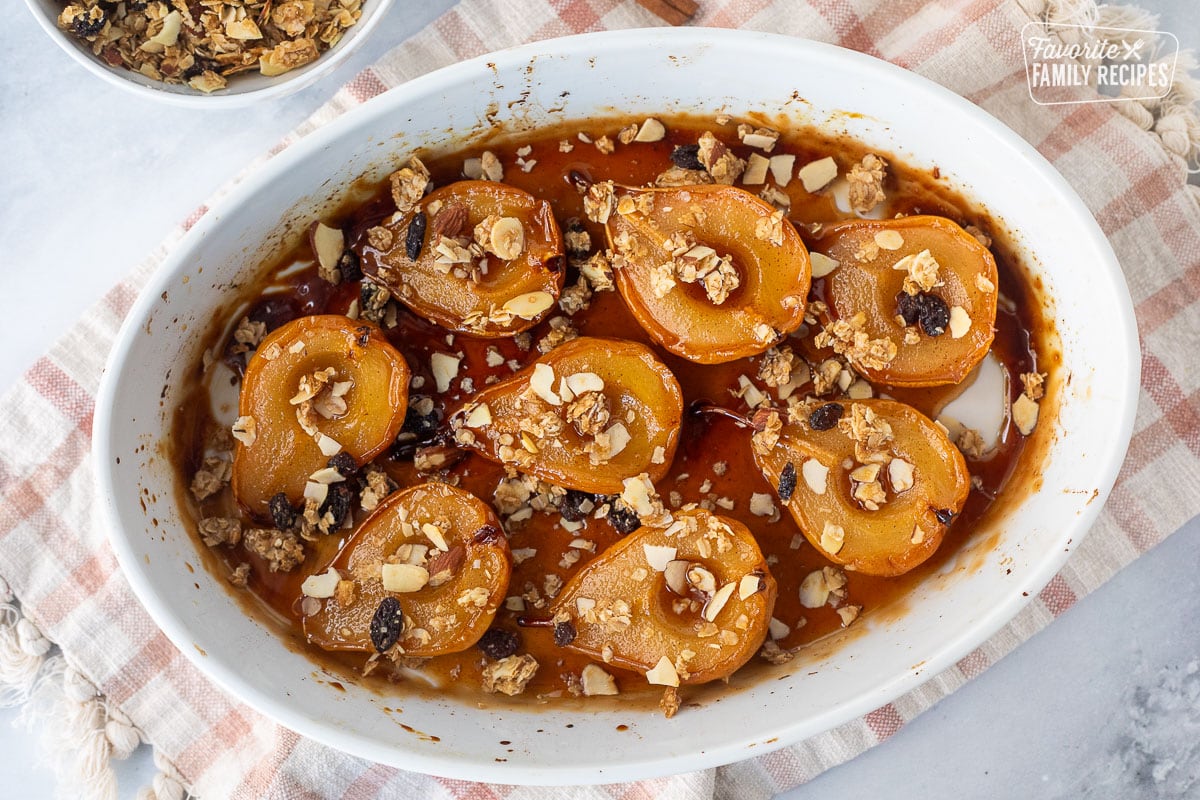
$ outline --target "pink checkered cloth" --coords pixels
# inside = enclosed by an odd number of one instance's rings
[[[167,249],[169,241],[99,303],[0,401],[0,568],[28,615],[177,768],[189,788],[200,797],[377,797],[636,798],[660,796],[763,798],[794,786],[886,739],[906,723],[1002,657],[1124,566],[1200,512],[1200,293],[1200,203],[1184,181],[1180,148],[1150,110],[1107,104],[1036,107],[1028,96],[1018,32],[1032,19],[1044,19],[1043,0],[959,2],[716,0],[704,3],[693,24],[772,31],[831,42],[884,58],[950,87],[1001,119],[1035,146],[1065,175],[1095,214],[1125,268],[1137,315],[1143,350],[1142,394],[1131,446],[1116,487],[1092,533],[1061,572],[1011,624],[958,664],[919,688],[860,719],[796,745],[716,770],[637,783],[565,790],[480,785],[399,771],[335,752],[276,725],[218,690],[158,631],[126,585],[94,514],[90,434],[98,378],[113,337],[140,286]],[[635,3],[612,0],[468,0],[352,80],[286,142],[399,83],[458,60],[519,43],[580,32],[662,24]]]

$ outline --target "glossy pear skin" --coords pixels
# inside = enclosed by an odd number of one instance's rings
[[[722,185],[701,185],[678,188],[620,189],[617,197],[634,198],[644,195],[653,197],[652,213],[613,211],[606,226],[610,248],[626,256],[624,265],[614,271],[618,288],[634,317],[656,342],[672,353],[700,364],[722,363],[761,353],[802,324],[811,273],[808,251],[792,224],[784,218],[781,222],[782,244],[774,244],[756,236],[756,225],[775,214],[776,208],[743,189]],[[656,296],[651,279],[652,268],[673,258],[663,245],[668,236],[682,232],[694,234],[697,243],[713,248],[718,254],[731,256],[741,283],[720,305],[712,303],[701,284],[679,284],[662,297]],[[632,241],[634,251],[616,246],[623,241]]]
[[[356,583],[352,602],[343,606],[336,596],[323,600],[320,612],[303,620],[306,639],[327,650],[375,651],[370,634],[371,621],[384,597],[397,598],[406,622],[397,645],[406,656],[426,657],[462,651],[475,643],[486,632],[506,594],[511,568],[511,555],[499,522],[490,506],[470,493],[442,483],[425,483],[388,496],[337,554],[331,565]],[[444,535],[449,561],[456,563],[451,578],[437,586],[428,585],[414,592],[388,592],[382,587],[381,565],[405,544],[434,547],[434,543],[421,529],[421,523],[445,519],[451,525]],[[485,590],[476,601],[460,602],[465,593],[477,588]],[[425,562],[433,575],[437,567]]]
[[[914,568],[935,553],[949,527],[937,517],[958,514],[970,491],[970,476],[962,455],[938,426],[909,405],[882,399],[845,401],[844,421],[858,403],[868,407],[891,426],[893,438],[886,448],[887,454],[913,465],[913,486],[897,493],[888,476],[888,463],[881,464],[880,478],[889,498],[875,511],[866,510],[852,495],[854,485],[849,474],[859,466],[854,442],[838,425],[828,430],[815,430],[805,421],[784,424],[778,443],[765,454],[755,451],[754,459],[770,483],[777,488],[789,462],[795,474],[795,486],[785,505],[809,542],[828,559],[856,571],[875,576],[897,576]],[[812,458],[828,470],[823,493],[818,493],[804,476],[804,464]],[[832,552],[821,545],[826,522],[842,526],[845,539],[839,550]]]
[[[569,615],[577,633],[569,647],[602,662],[606,647],[611,647],[611,665],[643,673],[653,668],[664,655],[673,662],[687,649],[696,654],[686,661],[687,675],[680,674],[680,684],[697,684],[728,677],[754,655],[765,639],[778,588],[751,532],[738,521],[696,508],[675,513],[675,522],[665,527],[643,527],[612,545],[578,572],[562,590],[553,608]],[[655,571],[648,561],[645,546],[676,547],[676,559],[701,564],[713,574],[717,588],[733,582],[735,589],[710,624],[695,612],[676,613],[671,604],[680,598],[666,586],[664,573]],[[594,601],[593,614],[617,601],[627,603],[629,624],[594,621],[580,611]],[[746,576],[756,576],[760,589],[742,600],[736,586]]]
[[[305,484],[312,473],[326,466],[329,458],[297,421],[297,406],[289,402],[296,395],[302,377],[331,366],[335,370],[334,381],[351,381],[344,414],[327,419],[317,414],[312,418],[318,430],[341,445],[360,465],[372,459],[392,443],[403,424],[406,413],[410,370],[402,354],[391,345],[377,325],[339,315],[320,315],[294,319],[267,335],[247,363],[239,398],[238,414],[254,419],[255,435],[251,445],[238,441],[234,450],[232,484],[235,497],[246,511],[258,518],[269,519],[268,501],[275,493],[284,492],[293,505],[302,504]]]

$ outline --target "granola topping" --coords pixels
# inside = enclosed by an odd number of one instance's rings
[[[867,214],[887,198],[882,187],[887,165],[886,161],[873,154],[866,154],[859,163],[853,166],[847,176],[849,187],[849,204],[856,213]]]

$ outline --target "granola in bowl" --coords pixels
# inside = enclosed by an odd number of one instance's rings
[[[232,76],[255,69],[266,77],[276,77],[313,62],[341,40],[346,31],[360,20],[362,0],[334,0],[318,3],[308,0],[204,0],[194,3],[135,0],[114,4],[96,0],[84,0],[67,4],[57,19],[58,28],[81,41],[108,65],[135,71],[153,80],[171,84],[184,84],[205,94],[225,88]]]

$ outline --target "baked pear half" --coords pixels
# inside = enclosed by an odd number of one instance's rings
[[[778,589],[752,533],[738,521],[696,507],[675,513],[672,522],[660,527],[645,526],[612,545],[570,579],[554,603],[555,619],[568,619],[576,634],[567,647],[609,664],[646,675],[649,683],[670,686],[703,683],[728,677],[753,656],[765,640]]]
[[[830,314],[823,320],[824,330],[816,336],[818,345],[829,344],[869,380],[898,387],[919,387],[961,383],[986,355],[993,341],[998,292],[997,266],[989,250],[957,224],[942,217],[921,215],[881,221],[861,220],[827,225],[813,247],[827,270],[824,295]]]
[[[609,243],[616,257],[614,273],[620,294],[638,323],[667,351],[702,365],[721,363],[764,352],[802,324],[811,275],[808,252],[798,233],[782,212],[746,190],[724,185],[701,185],[672,188],[631,189],[596,183],[589,191],[588,208],[591,218],[603,217]]]
[[[387,288],[393,296],[415,313],[453,332],[486,338],[506,337],[533,327],[554,309],[565,279],[563,238],[549,204],[522,190],[494,181],[460,181],[437,189],[420,200],[410,211],[382,225],[385,234],[369,234],[361,253],[364,273]]]
[[[914,568],[935,553],[952,521],[965,502],[970,489],[970,477],[964,459],[942,429],[911,406],[891,400],[873,399],[836,403],[811,402],[807,419],[784,424],[777,412],[758,413],[752,442],[754,459],[809,542],[826,558],[851,570],[878,576],[897,576]]]
[[[316,596],[322,604],[318,612],[303,619],[304,632],[309,641],[325,649],[376,652],[417,657],[426,657],[462,651],[474,644],[486,632],[506,594],[511,568],[511,555],[502,528],[490,506],[467,491],[441,483],[426,483],[390,495],[360,527],[324,571],[316,573],[304,586],[306,597]]]

